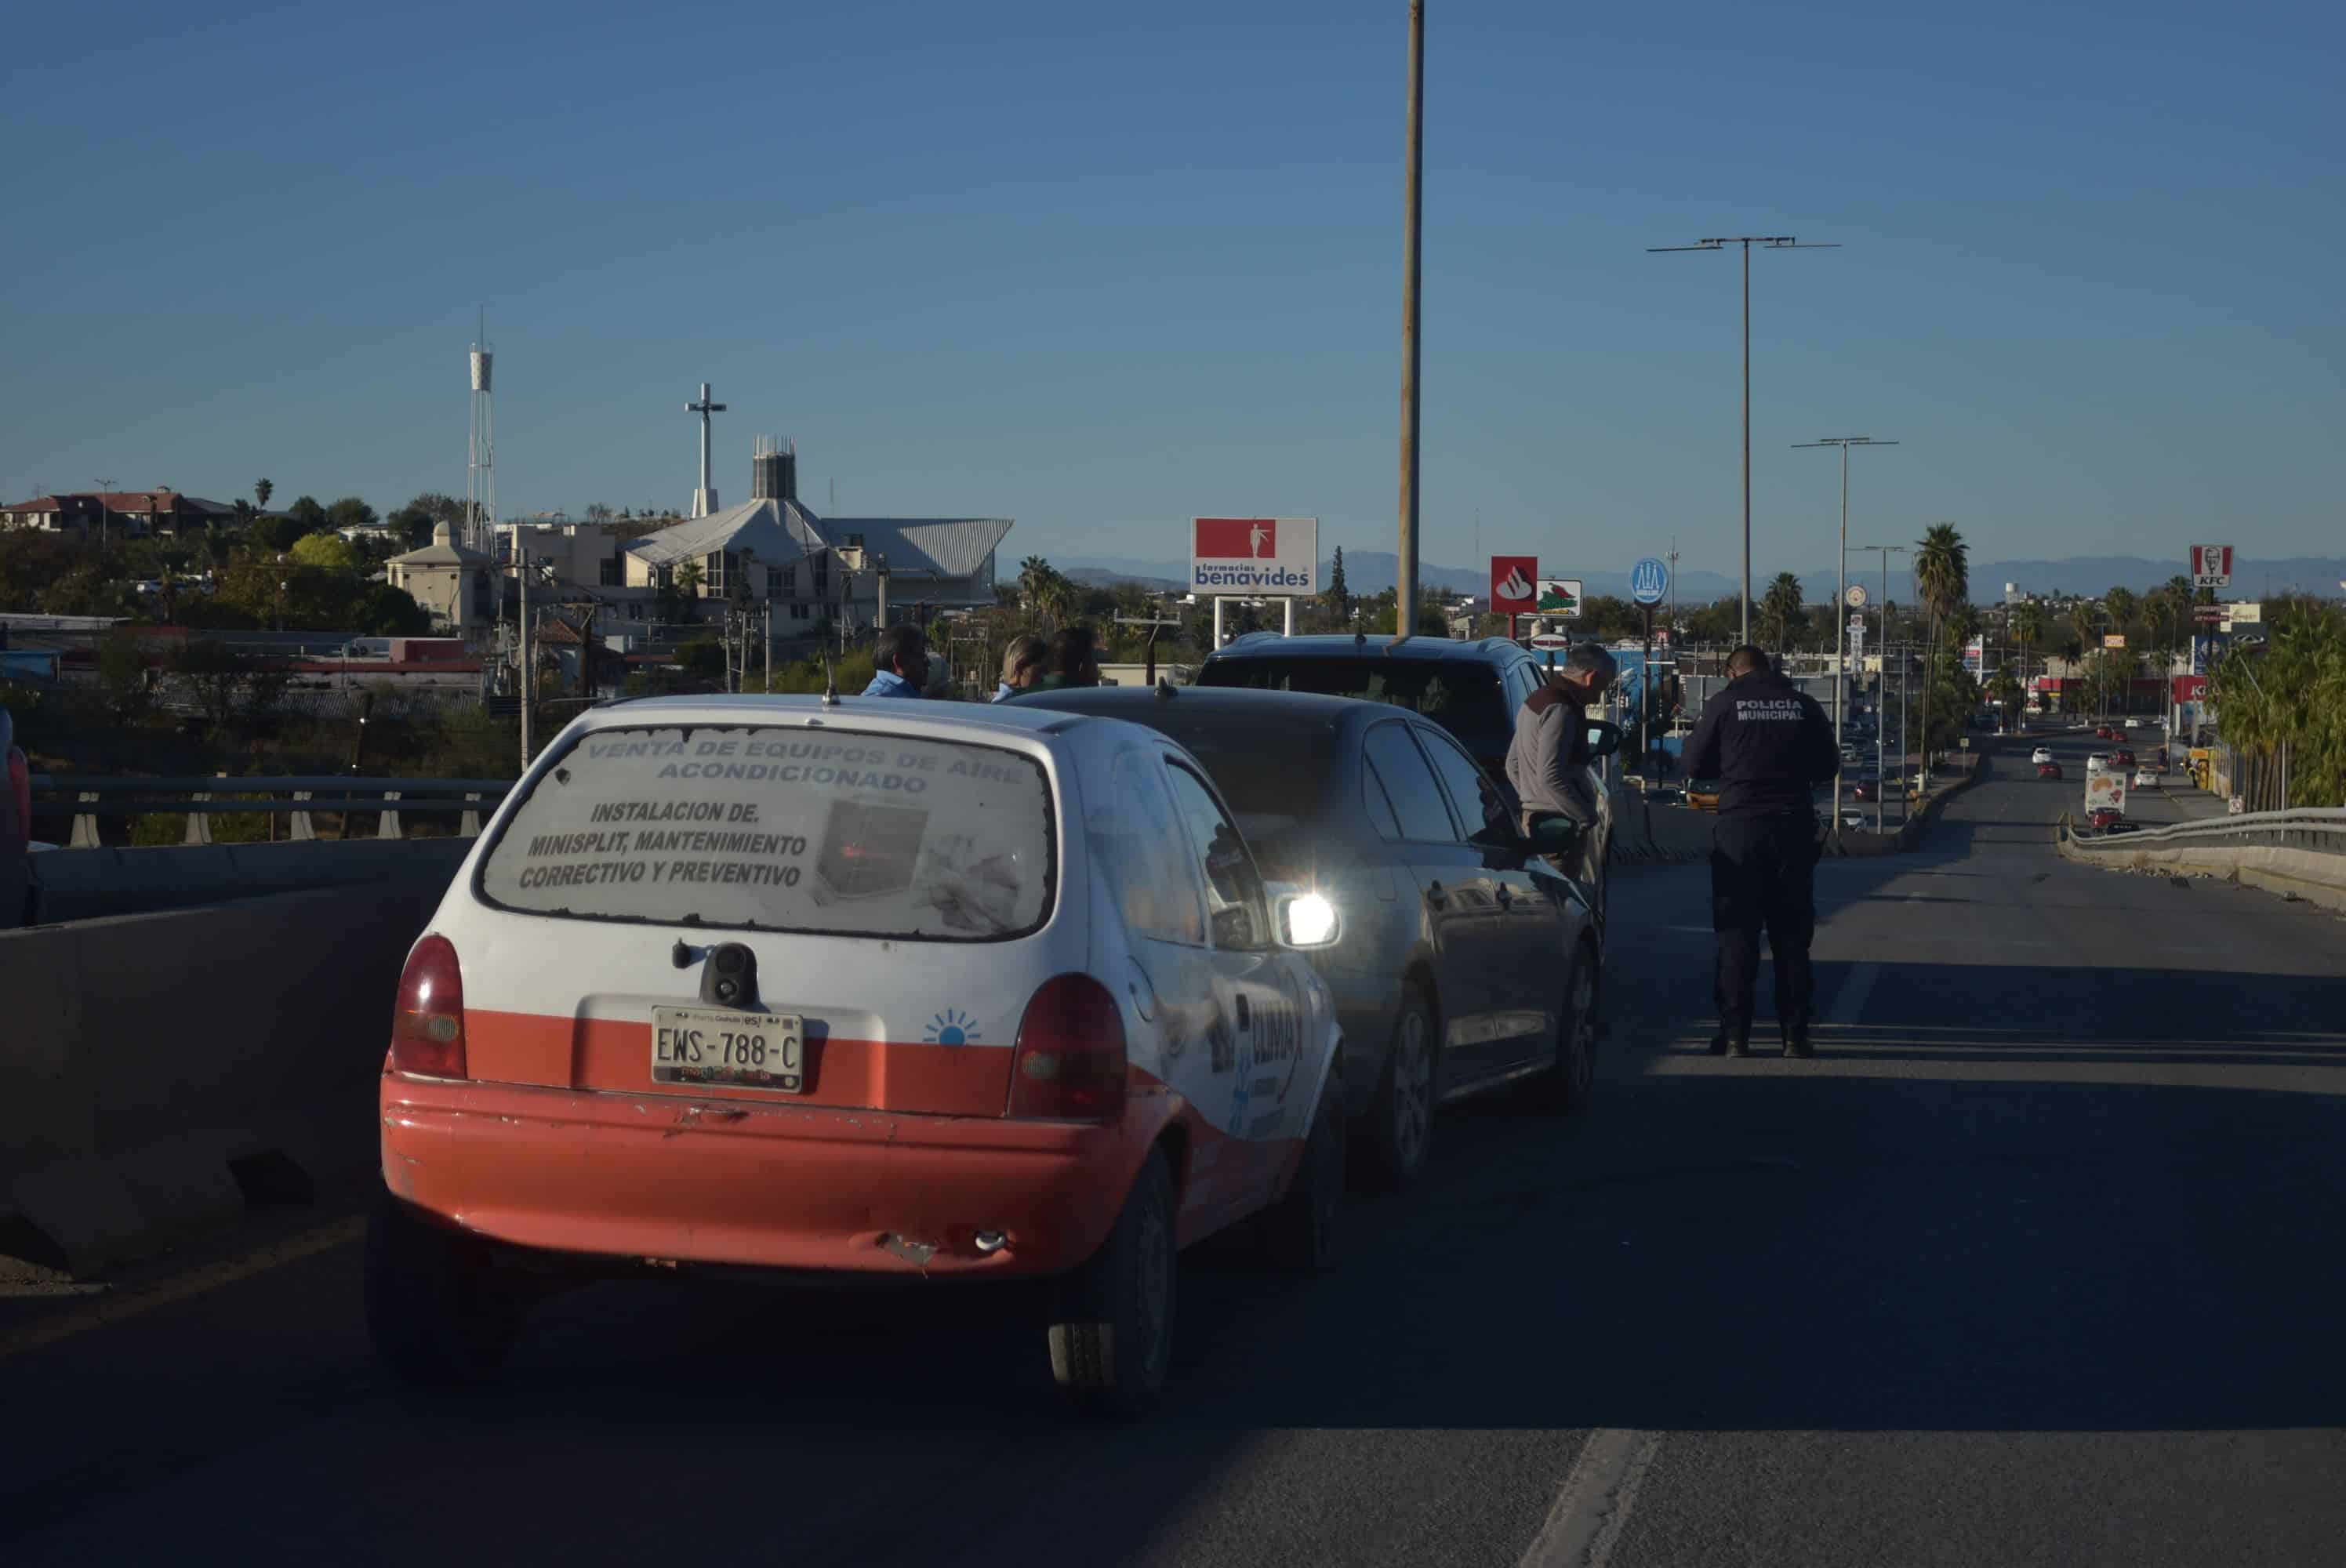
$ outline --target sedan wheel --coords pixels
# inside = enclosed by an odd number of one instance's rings
[[[1534,1092],[1545,1108],[1576,1120],[1585,1116],[1594,1095],[1598,997],[1597,989],[1598,961],[1595,953],[1583,947],[1576,956],[1556,1032],[1554,1069],[1534,1082]]]
[[[1168,1163],[1162,1150],[1151,1151],[1108,1237],[1093,1257],[1060,1281],[1047,1336],[1054,1375],[1080,1407],[1093,1414],[1137,1416],[1155,1403],[1165,1383],[1169,1359],[1175,1299],[1174,1189]]]
[[[1414,988],[1406,993],[1394,1032],[1374,1110],[1374,1150],[1378,1169],[1391,1186],[1404,1186],[1419,1178],[1429,1157],[1435,1093],[1435,1024],[1433,1009]]]

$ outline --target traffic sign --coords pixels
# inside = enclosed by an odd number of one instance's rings
[[[1867,605],[1869,598],[1867,591],[1862,585],[1852,584],[1847,589],[1844,596],[1846,604],[1852,609],[1862,609]]]
[[[1658,558],[1647,557],[1637,561],[1630,575],[1630,591],[1632,599],[1642,606],[1660,603],[1668,595],[1669,574],[1667,565]]]

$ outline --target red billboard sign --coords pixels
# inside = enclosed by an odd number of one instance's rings
[[[2195,545],[2190,547],[2191,574],[2197,585],[2219,587],[2229,585],[2233,570],[2233,547],[2227,545]]]
[[[1531,614],[1535,609],[1537,586],[1537,558],[1534,556],[1504,555],[1491,557],[1491,604],[1493,612],[1501,615]]]

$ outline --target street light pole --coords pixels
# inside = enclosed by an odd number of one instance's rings
[[[1684,251],[1717,251],[1730,244],[1739,245],[1742,252],[1742,293],[1741,487],[1742,504],[1741,639],[1747,645],[1750,642],[1751,581],[1750,389],[1749,256],[1752,244],[1773,249],[1841,247],[1837,242],[1799,242],[1793,236],[1742,236],[1703,239],[1689,246],[1647,247],[1648,253]]]
[[[1422,197],[1423,0],[1410,0],[1405,183],[1405,211],[1399,521],[1395,641],[1407,638],[1414,630],[1419,575],[1419,351]]]
[[[1900,443],[1867,437],[1839,437],[1796,444],[1796,448],[1839,447],[1841,458],[1841,547],[1838,570],[1838,585],[1833,612],[1836,633],[1836,654],[1833,724],[1837,746],[1842,742],[1844,724],[1844,690],[1846,669],[1846,626],[1842,617],[1848,596],[1846,560],[1848,554],[1849,449],[1854,445],[1894,445]],[[1840,844],[1841,830],[1841,773],[1834,776],[1831,839],[1834,844]]]
[[[1892,553],[1909,553],[1911,546],[1872,545],[1853,547],[1856,553],[1879,552],[1882,567],[1882,645],[1883,662],[1879,706],[1886,718],[1891,625],[1887,585],[1887,555]],[[1877,722],[1876,769],[1876,831],[1882,832],[1886,736],[1882,733],[1886,727]],[[1903,703],[1903,659],[1902,655],[1901,753],[1902,783],[1904,709]],[[1844,514],[1844,563],[1850,549],[1845,543],[1846,522]]]

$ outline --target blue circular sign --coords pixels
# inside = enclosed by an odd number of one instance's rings
[[[1650,606],[1658,603],[1667,596],[1669,578],[1668,569],[1663,561],[1648,556],[1637,562],[1630,574],[1630,590],[1633,600],[1639,605]]]

